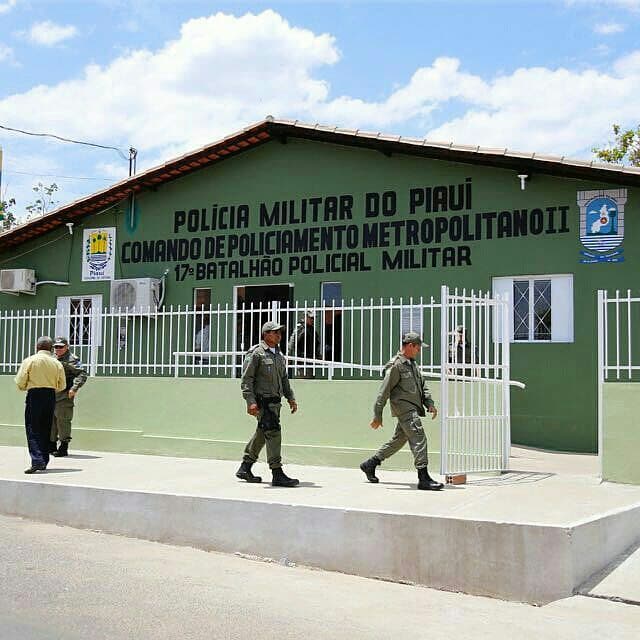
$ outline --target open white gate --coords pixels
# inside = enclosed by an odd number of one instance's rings
[[[451,291],[444,285],[441,291],[441,402],[440,406],[441,424],[441,471],[443,475],[507,470],[510,450],[510,406],[508,302],[485,294]]]

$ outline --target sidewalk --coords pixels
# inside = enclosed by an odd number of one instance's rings
[[[596,456],[551,453],[513,448],[510,473],[473,479],[465,486],[448,486],[440,493],[416,491],[416,473],[379,470],[380,484],[369,484],[360,470],[288,465],[287,473],[302,480],[295,489],[273,488],[268,483],[248,484],[235,480],[235,462],[78,451],[64,459],[53,459],[47,472],[27,476],[22,473],[29,461],[25,448],[0,447],[0,512],[85,528],[94,528],[131,536],[210,549],[289,559],[298,563],[360,575],[415,582],[429,586],[531,602],[545,602],[569,595],[596,572],[601,571],[640,538],[640,487],[599,482]],[[257,464],[253,471],[268,480],[266,465]]]

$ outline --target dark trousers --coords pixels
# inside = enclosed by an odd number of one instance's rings
[[[32,462],[32,466],[41,467],[46,467],[49,461],[49,446],[51,427],[55,409],[55,390],[50,388],[34,388],[27,391],[25,410],[25,424],[28,447]]]

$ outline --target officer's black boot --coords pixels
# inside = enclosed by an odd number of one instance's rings
[[[272,486],[289,487],[293,487],[299,485],[299,479],[290,478],[285,474],[282,468],[273,468],[272,471]]]
[[[262,479],[258,476],[256,476],[251,472],[252,463],[243,460],[238,470],[235,474],[237,478],[244,480],[250,483],[260,483]]]
[[[420,490],[432,490],[434,491],[443,489],[443,484],[435,481],[430,476],[426,467],[418,470],[418,476],[419,480],[417,488]]]
[[[376,467],[380,465],[381,461],[375,456],[374,456],[363,462],[360,466],[360,469],[364,472],[366,476],[368,481],[372,483],[378,483],[379,480],[375,474]]]
[[[68,442],[61,442],[57,450],[51,454],[55,457],[64,457],[68,456]]]
[[[50,441],[49,444],[49,453],[51,454],[57,451],[57,441]]]

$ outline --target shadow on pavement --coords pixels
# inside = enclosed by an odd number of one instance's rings
[[[470,485],[491,486],[497,486],[519,484],[525,484],[543,481],[556,475],[555,473],[539,472],[530,472],[510,471],[496,477],[481,478],[470,480],[466,483]]]
[[[101,459],[101,456],[88,455],[82,454],[72,454],[70,453],[67,457],[71,459]]]

